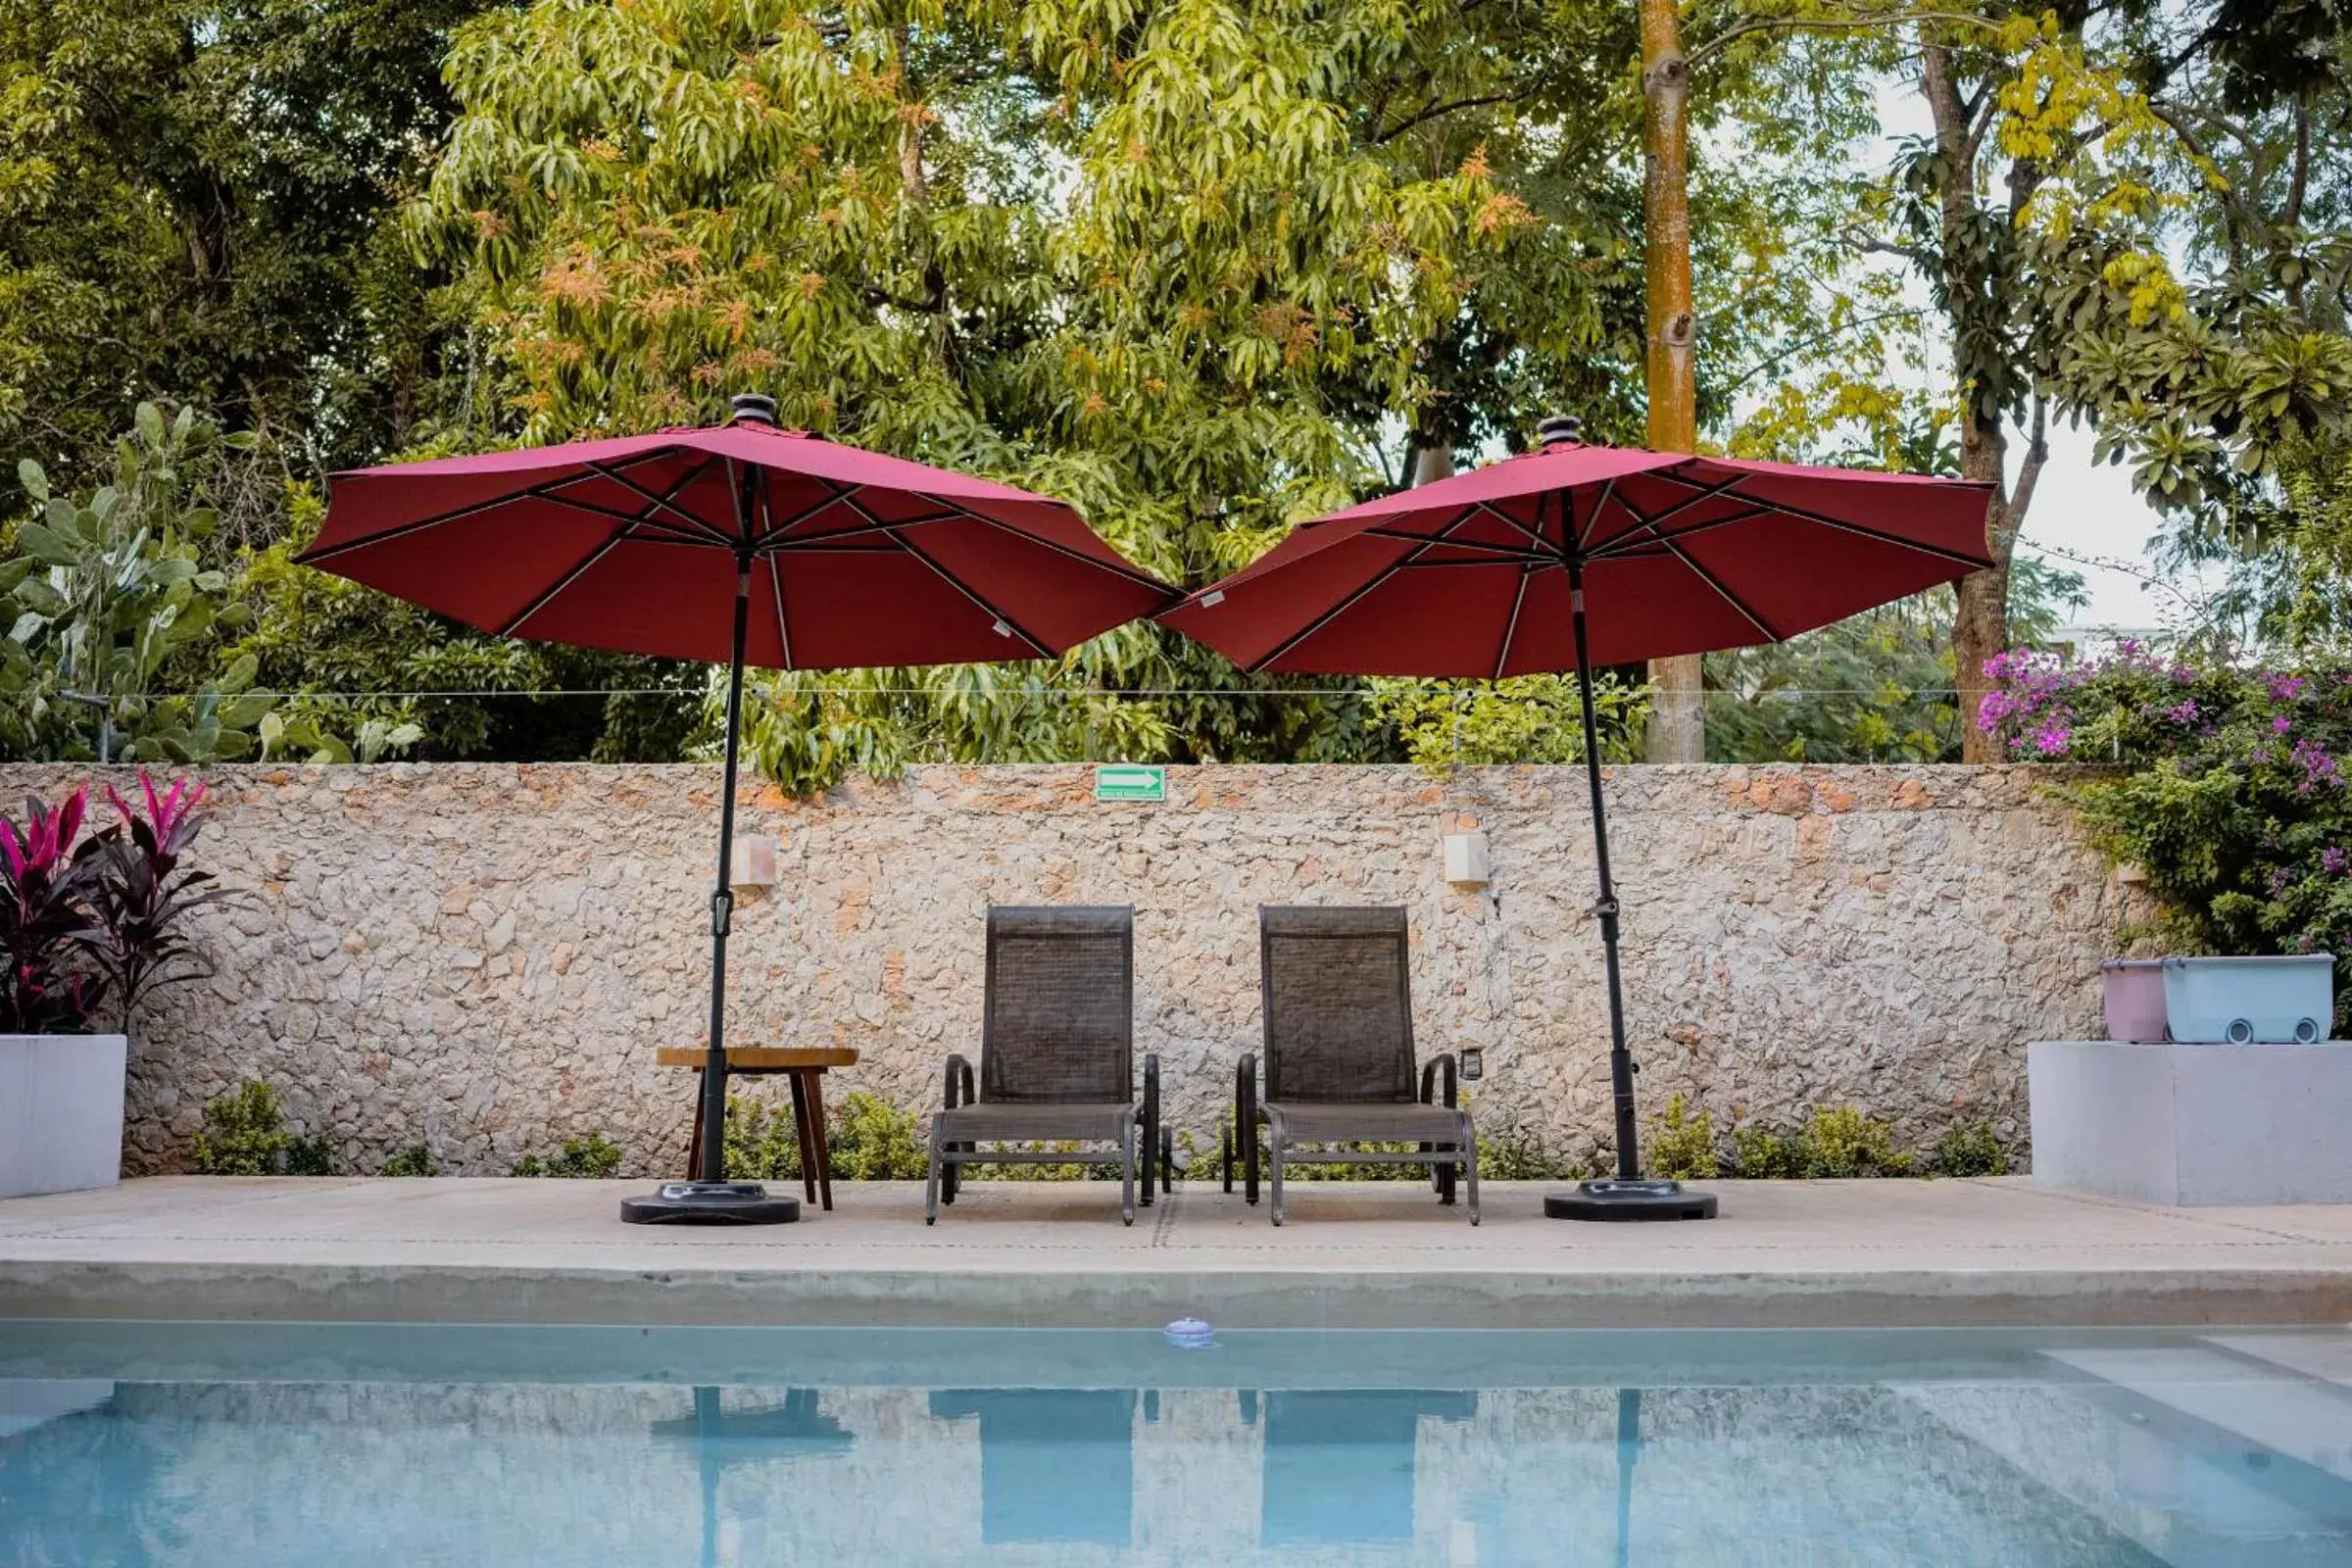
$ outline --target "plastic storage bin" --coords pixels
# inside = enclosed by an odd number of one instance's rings
[[[2162,973],[2163,959],[2107,959],[2100,964],[2107,1038],[2112,1041],[2133,1043],[2162,1043],[2168,1040],[2166,996]]]
[[[2162,959],[2161,970],[2168,1027],[2174,1041],[2195,1043],[2309,1043],[2327,1039],[2333,1013],[2333,956],[2323,953],[2309,956],[2180,958]]]

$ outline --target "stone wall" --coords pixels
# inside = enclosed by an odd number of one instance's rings
[[[1403,904],[1411,910],[1420,1049],[1483,1047],[1482,1127],[1520,1126],[1564,1152],[1593,1158],[1608,1135],[1606,1029],[1584,779],[1568,767],[1470,768],[1443,781],[1406,766],[1171,768],[1164,805],[1096,805],[1088,767],[931,767],[798,804],[758,783],[744,788],[739,830],[779,836],[778,887],[744,895],[731,951],[733,1039],[856,1045],[864,1060],[832,1082],[928,1107],[949,1051],[977,1052],[984,907],[992,902],[1131,902],[1137,908],[1138,1047],[1160,1054],[1175,1124],[1213,1137],[1236,1058],[1258,1043],[1255,906],[1265,902]],[[516,1156],[599,1129],[625,1147],[629,1173],[675,1172],[691,1119],[692,1075],[653,1066],[653,1048],[702,1039],[717,770],[702,766],[401,765],[330,768],[232,767],[210,775],[218,811],[198,857],[245,896],[205,918],[214,977],[160,998],[134,1030],[129,1168],[177,1168],[207,1100],[252,1074],[279,1085],[293,1124],[326,1133],[343,1168],[366,1171],[421,1138],[450,1172],[503,1173]],[[2113,949],[2121,890],[2028,768],[1713,766],[1615,768],[1608,779],[1612,848],[1623,888],[1628,1007],[1646,1111],[1680,1089],[1718,1117],[1788,1121],[1816,1103],[1852,1102],[1892,1120],[1909,1143],[1980,1116],[2022,1141],[2026,1041],[2082,1036],[2097,1018],[2097,959]],[[1440,836],[1473,826],[1491,836],[1492,889],[1445,884]],[[0,791],[58,794],[78,769],[0,768]]]

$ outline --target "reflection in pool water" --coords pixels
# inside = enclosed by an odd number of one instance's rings
[[[1956,1336],[1255,1336],[1217,1357],[1157,1353],[1139,1336],[632,1336],[606,1331],[122,1330],[0,1325],[0,1563],[15,1564],[1719,1564],[2280,1565],[2352,1563],[2352,1396],[2331,1376],[2352,1338],[2315,1333],[2020,1339]]]

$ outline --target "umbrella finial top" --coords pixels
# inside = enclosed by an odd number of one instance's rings
[[[729,423],[755,423],[773,428],[777,426],[777,403],[773,397],[757,393],[738,393],[731,398]]]
[[[1562,415],[1547,417],[1540,421],[1537,430],[1540,449],[1547,450],[1580,444],[1582,421],[1577,416]]]

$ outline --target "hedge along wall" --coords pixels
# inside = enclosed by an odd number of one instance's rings
[[[1576,768],[1479,767],[1440,780],[1409,766],[1172,767],[1165,804],[1096,804],[1088,766],[919,767],[891,786],[859,781],[810,803],[747,784],[739,831],[779,837],[778,887],[743,894],[731,948],[732,1038],[742,1043],[849,1043],[864,1057],[831,1084],[928,1108],[949,1051],[978,1051],[984,909],[992,902],[1133,903],[1137,910],[1137,1045],[1160,1054],[1174,1123],[1213,1140],[1236,1059],[1259,1043],[1255,908],[1263,902],[1403,904],[1412,913],[1416,1029],[1422,1052],[1480,1045],[1488,1069],[1474,1101],[1484,1126],[1519,1125],[1560,1152],[1592,1159],[1609,1136],[1606,1026],[1585,784]],[[492,1175],[567,1135],[602,1130],[624,1146],[632,1174],[676,1171],[692,1115],[693,1075],[653,1065],[654,1047],[703,1038],[718,771],[705,766],[399,764],[330,768],[238,766],[209,773],[217,813],[197,856],[245,896],[203,920],[215,975],[161,998],[133,1030],[128,1168],[145,1173],[181,1167],[205,1102],[251,1074],[278,1084],[293,1126],[327,1135],[342,1168],[370,1173],[398,1148],[425,1139],[447,1171]],[[1922,1144],[1955,1121],[1988,1120],[2010,1141],[2025,1137],[2024,1044],[2095,1028],[2098,958],[2113,950],[2121,891],[2032,768],[1788,766],[1619,767],[1608,775],[1612,841],[1622,885],[1629,1012],[1646,1116],[1680,1089],[1718,1117],[1783,1122],[1822,1102],[1860,1104]],[[1494,884],[1482,892],[1445,883],[1441,836],[1467,828],[1489,834]],[[62,793],[83,770],[23,765],[0,769],[9,799]]]

